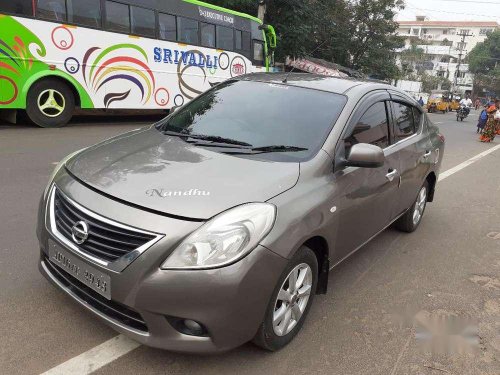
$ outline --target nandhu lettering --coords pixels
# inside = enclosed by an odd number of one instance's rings
[[[162,62],[168,64],[173,64],[177,65],[180,63],[184,65],[203,67],[209,69],[217,69],[218,65],[219,58],[218,56],[206,55],[198,52],[184,51],[174,50],[165,48],[155,47],[154,50],[154,62]]]

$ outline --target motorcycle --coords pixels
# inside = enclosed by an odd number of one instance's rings
[[[462,121],[468,116],[469,112],[468,108],[466,106],[462,105],[461,105],[459,109],[458,108],[456,117],[457,121]]]

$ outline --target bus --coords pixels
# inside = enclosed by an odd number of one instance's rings
[[[66,125],[76,109],[175,109],[216,84],[242,74],[268,71],[276,44],[276,35],[273,28],[255,17],[195,0],[0,0],[0,110],[25,110],[31,121],[42,127],[60,127]]]

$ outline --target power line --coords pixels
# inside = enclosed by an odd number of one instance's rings
[[[483,1],[465,0],[434,0],[436,1],[451,2],[455,3],[459,2],[464,3],[483,4],[499,4],[500,6],[500,2],[498,1]]]
[[[497,19],[497,17],[495,16],[480,14],[465,13],[457,12],[444,11],[433,9],[424,8],[420,8],[409,5],[406,7],[416,10],[422,10],[426,11],[443,13],[452,14],[465,15],[470,16],[489,17],[487,18]]]

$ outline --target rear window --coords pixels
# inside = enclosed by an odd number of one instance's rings
[[[344,96],[337,94],[310,89],[282,85],[248,81],[230,81],[219,85],[198,97],[158,124],[158,130],[184,133],[190,135],[206,135],[226,138],[247,144],[254,148],[278,145],[289,146],[307,149],[293,152],[275,152],[241,156],[279,161],[292,162],[307,160],[315,155],[321,148],[342,110],[347,100]],[[211,148],[211,150],[223,152],[224,149]]]
[[[395,119],[395,125],[394,134],[396,142],[415,134],[414,119],[411,106],[396,102],[393,102],[394,111]]]

